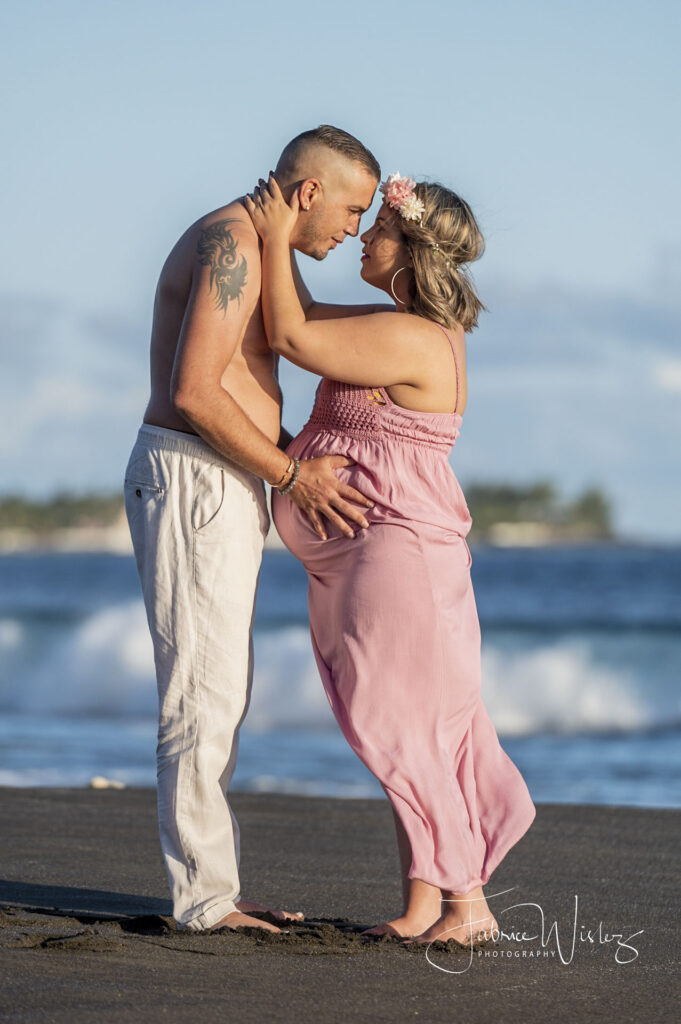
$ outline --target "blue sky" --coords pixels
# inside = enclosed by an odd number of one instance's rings
[[[146,398],[148,334],[153,293],[160,266],[178,235],[198,216],[241,193],[271,166],[289,137],[324,121],[351,130],[372,148],[385,170],[440,179],[464,195],[478,215],[488,247],[474,274],[489,312],[469,339],[469,405],[453,463],[461,481],[549,477],[569,494],[595,482],[612,494],[620,528],[630,536],[679,540],[681,417],[679,132],[679,6],[670,2],[407,4],[238,5],[203,2],[26,3],[2,15],[0,34],[4,187],[0,192],[3,232],[0,331],[4,370],[0,391],[9,428],[0,444],[3,489],[46,495],[58,487],[115,487],[120,478]],[[316,297],[355,300],[375,295],[359,278],[359,242],[351,240],[321,264],[302,262]],[[315,380],[289,369],[284,376],[287,426],[301,426],[310,407]]]

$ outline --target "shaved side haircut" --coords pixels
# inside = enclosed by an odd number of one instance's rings
[[[296,177],[296,172],[309,149],[318,146],[323,146],[342,155],[351,161],[358,163],[366,169],[369,174],[377,180],[381,177],[380,165],[371,152],[357,138],[342,130],[330,125],[321,125],[314,129],[306,131],[297,136],[286,145],[277,164],[276,173],[278,178],[289,180]]]

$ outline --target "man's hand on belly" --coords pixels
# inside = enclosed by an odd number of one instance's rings
[[[293,489],[289,492],[289,496],[308,517],[318,535],[325,540],[327,536],[322,517],[333,523],[348,537],[355,537],[355,532],[342,516],[355,523],[362,528],[368,528],[369,524],[360,510],[349,503],[351,501],[369,508],[373,507],[373,503],[354,488],[340,481],[333,470],[354,464],[352,459],[338,454],[305,460],[301,460],[299,476]]]

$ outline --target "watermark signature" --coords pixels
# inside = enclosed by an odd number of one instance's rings
[[[643,934],[644,928],[626,935],[622,932],[609,932],[600,920],[595,926],[579,922],[579,896],[575,893],[573,918],[560,926],[557,917],[550,924],[541,905],[536,902],[519,902],[500,909],[494,908],[494,915],[500,925],[491,932],[494,943],[475,950],[472,938],[469,945],[469,956],[465,967],[461,970],[454,970],[435,963],[430,956],[430,950],[434,941],[447,941],[449,929],[444,931],[425,947],[425,953],[428,963],[445,973],[460,974],[470,969],[474,959],[546,959],[558,957],[565,967],[571,964],[577,950],[587,948],[593,951],[599,947],[607,947],[612,950],[616,964],[625,965],[635,962],[640,952],[632,940]],[[502,916],[521,908],[529,908],[536,912],[537,925],[529,933],[527,929],[517,929],[501,920]],[[485,899],[489,901],[513,891],[513,887],[498,893],[486,894]],[[534,948],[527,945],[520,948],[504,948],[504,943],[535,943]],[[469,920],[469,926],[480,922]]]

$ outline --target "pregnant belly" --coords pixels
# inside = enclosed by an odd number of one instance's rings
[[[309,518],[296,504],[289,495],[281,495],[274,489],[272,495],[272,510],[275,526],[286,547],[308,567],[320,557],[322,546],[330,543],[335,546],[344,541],[352,543],[352,539],[348,538],[330,521],[323,519],[327,540],[323,541],[316,532]],[[352,440],[322,432],[303,431],[292,440],[286,450],[290,454],[304,460],[329,455],[345,455],[354,460],[352,465],[335,467],[334,472],[338,480],[350,485],[374,499],[376,495],[368,493],[375,488],[368,486],[367,471],[360,461],[361,455]],[[368,518],[372,518],[367,509],[363,508],[363,512]]]
[[[444,454],[420,447],[392,444],[376,439],[356,439],[324,432],[304,430],[288,446],[287,453],[302,459],[331,455],[344,455],[353,460],[352,465],[334,468],[336,477],[375,503],[372,509],[360,508],[370,523],[412,524],[419,530],[432,529],[456,536],[464,536],[470,528],[471,519],[463,494]],[[309,519],[288,496],[277,495],[276,490],[273,495],[273,515],[276,527],[286,546],[309,568],[321,557],[320,546],[331,544],[335,551],[345,543],[356,548],[358,539],[347,539],[337,526],[325,520],[328,540],[323,542],[316,533]]]

